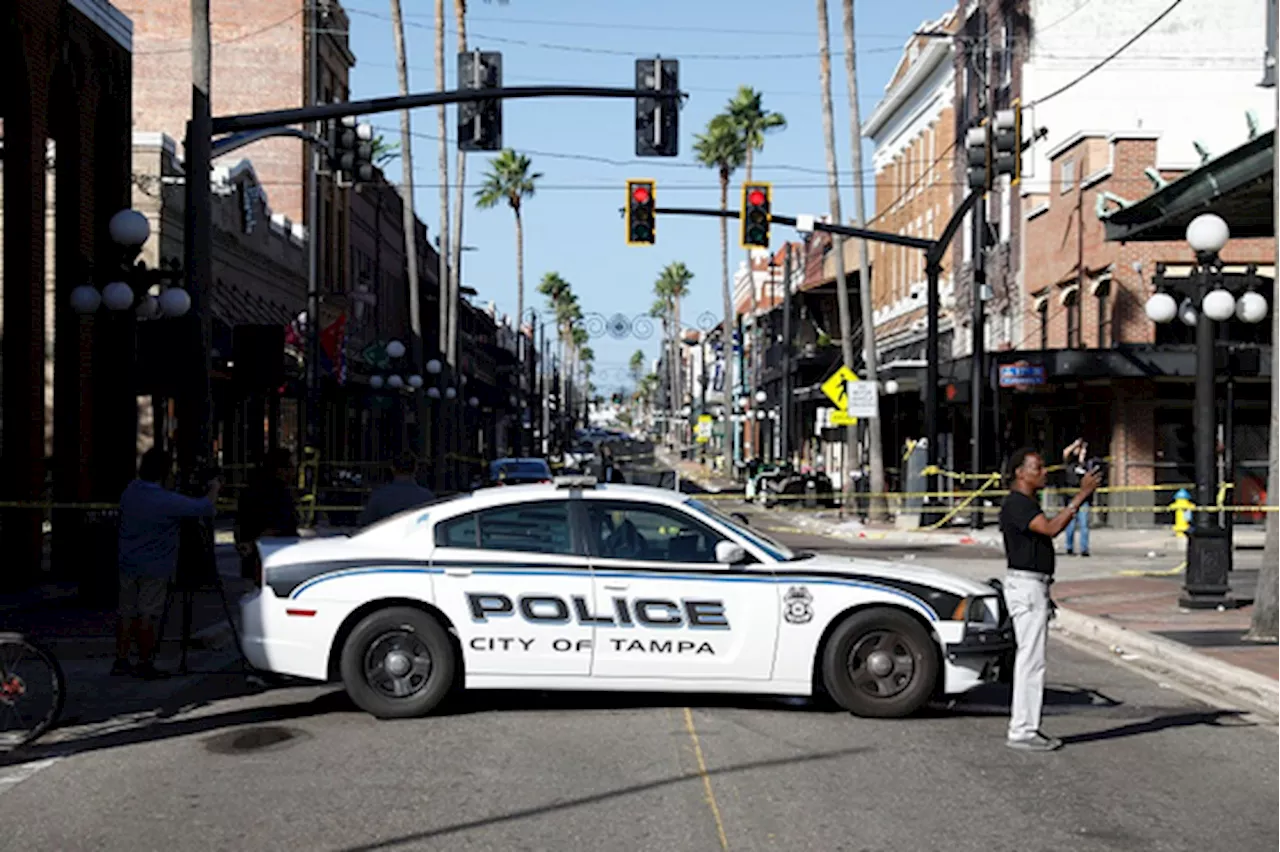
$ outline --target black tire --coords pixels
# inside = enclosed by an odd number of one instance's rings
[[[66,683],[64,674],[56,658],[44,648],[22,634],[14,633],[0,633],[0,745],[16,748],[31,743],[50,729],[60,718],[66,699]]]
[[[858,716],[877,718],[897,718],[910,715],[929,701],[933,693],[940,665],[935,644],[926,630],[910,615],[887,606],[856,612],[838,625],[825,646],[822,663],[823,683],[829,695],[841,706]]]
[[[445,629],[434,616],[412,607],[392,607],[371,613],[359,622],[349,635],[343,647],[340,660],[340,673],[347,692],[356,705],[377,718],[411,718],[427,715],[445,699],[454,685],[457,660],[453,646]],[[407,660],[408,672],[396,674]]]

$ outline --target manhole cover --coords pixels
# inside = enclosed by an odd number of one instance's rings
[[[310,737],[305,731],[281,726],[259,726],[250,728],[243,728],[216,735],[205,741],[206,749],[212,753],[225,754],[238,754],[286,748],[302,739]]]

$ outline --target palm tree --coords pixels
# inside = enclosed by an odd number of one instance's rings
[[[682,377],[680,369],[681,323],[680,309],[681,301],[689,293],[689,283],[694,276],[684,263],[676,261],[668,264],[661,272],[654,286],[655,293],[666,300],[671,312],[672,343],[671,354],[675,380],[674,385],[677,405],[683,405],[683,396]]]
[[[695,137],[694,152],[701,165],[717,170],[720,183],[720,210],[726,210],[729,181],[733,171],[744,163],[747,155],[744,139],[728,115],[722,114],[711,119],[704,134]],[[728,251],[727,220],[721,217],[720,230],[724,324],[731,341],[735,314],[728,270]],[[726,346],[725,373],[725,393],[731,412],[735,393],[733,345]],[[737,470],[731,464],[730,470]]]
[[[766,133],[786,127],[786,120],[782,114],[766,110],[762,103],[763,94],[748,86],[740,86],[736,94],[728,103],[725,113],[731,118],[743,137],[745,148],[745,180],[749,183],[752,179],[754,152],[763,150]],[[751,268],[751,251],[747,248],[746,253],[753,341],[752,352],[753,371],[757,378],[762,361],[759,311],[757,301],[754,275]]]
[[[490,209],[504,199],[513,211],[515,218],[517,282],[517,325],[523,321],[524,290],[523,271],[523,233],[521,213],[523,200],[535,196],[536,181],[544,175],[530,172],[531,160],[509,148],[504,150],[491,161],[482,186],[476,193],[476,205],[482,209]]]
[[[449,179],[448,162],[448,134],[446,108],[442,105],[437,108],[438,164],[440,179],[440,219],[438,235],[439,253],[438,283],[440,295],[439,302],[439,344],[445,355],[446,362],[453,365],[456,354],[450,343],[450,329],[456,314],[456,298],[450,289],[449,256],[450,238],[448,196]],[[444,0],[435,0],[435,81],[437,91],[445,91],[445,19]]]
[[[638,388],[644,375],[644,369],[645,355],[643,350],[637,349],[632,355],[629,360],[629,366],[631,377],[634,383]]]
[[[662,326],[662,339],[664,352],[662,358],[666,365],[666,371],[659,382],[665,382],[667,389],[668,407],[674,411],[675,387],[675,381],[676,373],[673,360],[671,356],[673,344],[673,308],[668,294],[658,293],[649,311],[649,316],[660,319]],[[668,431],[672,428],[668,420]]]
[[[371,141],[371,160],[374,165],[381,169],[400,156],[399,148],[401,143],[391,143],[382,135],[378,135]]]
[[[414,207],[414,185],[411,134],[410,109],[400,110],[400,150],[402,178],[402,225],[405,242],[406,270],[411,338],[411,354],[415,363],[423,363],[423,337],[422,333],[416,223],[417,219]],[[401,0],[390,0],[400,95],[405,96],[409,94],[408,68]],[[425,423],[425,399],[419,393],[418,408],[419,423]],[[417,433],[419,445],[414,448],[420,452],[425,430],[419,429]],[[384,159],[388,152],[383,140],[380,154]]]
[[[456,304],[460,291],[460,268],[461,262],[466,154],[463,150],[459,149],[456,155],[456,184],[453,222],[452,251],[449,267],[449,298]],[[457,53],[464,53],[467,49],[466,18],[466,0],[454,0],[454,7],[457,35]],[[450,352],[456,347],[457,325],[456,310],[451,315],[448,334]],[[516,329],[520,328],[522,318],[517,316]]]
[[[835,146],[833,110],[832,102],[828,12],[826,0],[816,0],[818,23],[819,53],[819,70],[830,211],[835,222],[842,222]],[[837,297],[841,332],[841,346],[843,363],[853,368],[852,321],[844,266],[843,237],[835,233],[833,240]],[[850,467],[856,457],[856,433],[846,426],[845,466],[841,478],[842,506],[849,506]]]
[[[845,60],[852,140],[851,156],[855,203],[855,225],[861,229],[866,221],[862,176],[861,122],[858,95],[854,22],[854,0],[843,0],[843,21]],[[874,328],[872,296],[870,284],[867,240],[858,240],[860,308],[863,340],[864,379],[873,382],[877,381],[878,365]],[[867,424],[869,451],[869,489],[873,496],[883,494],[885,490],[885,474],[882,435],[878,419],[872,419]],[[869,516],[873,521],[887,518],[887,505],[882,498],[874,496],[870,499]]]

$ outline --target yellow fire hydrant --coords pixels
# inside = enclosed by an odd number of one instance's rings
[[[1190,498],[1190,494],[1184,489],[1179,489],[1175,494],[1175,498],[1167,507],[1174,512],[1174,518],[1173,531],[1177,537],[1184,538],[1191,525],[1192,514],[1195,504]]]

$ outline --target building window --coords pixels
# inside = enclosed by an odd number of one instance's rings
[[[1064,194],[1071,191],[1075,188],[1076,180],[1076,161],[1073,159],[1063,161],[1060,168],[1060,193]]]

